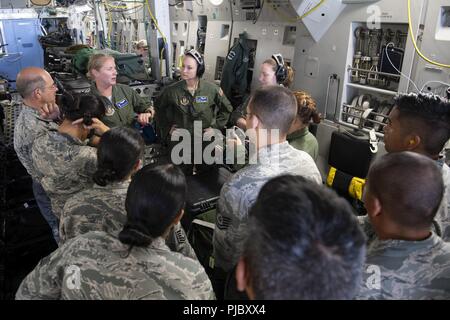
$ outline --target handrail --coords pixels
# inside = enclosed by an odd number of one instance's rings
[[[388,73],[378,71],[374,71],[366,69],[355,68],[350,66],[347,66],[347,71],[357,71],[369,73],[375,74],[392,77],[399,78],[402,76],[400,75],[399,75]]]

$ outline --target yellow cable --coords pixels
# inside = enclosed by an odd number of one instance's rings
[[[150,6],[148,0],[146,0],[147,8],[152,20],[154,23],[157,29],[161,35],[163,39],[164,45],[163,49],[161,50],[160,57],[160,75],[162,78],[162,59],[163,53],[165,49],[166,43],[167,45],[167,40],[165,36],[162,31],[161,31],[157,22],[150,9]]]
[[[150,6],[148,0],[146,0],[147,8],[152,20],[154,23],[157,29],[161,35],[165,44],[167,43],[167,40],[165,36],[162,31],[161,31],[157,22],[150,9]]]
[[[297,17],[297,21],[302,19],[306,17],[312,13],[322,5],[325,1],[326,0],[321,0],[321,1],[307,12],[301,16],[299,17]]]
[[[450,65],[446,64],[439,63],[432,60],[423,55],[422,53],[417,46],[417,45],[414,34],[413,33],[412,25],[411,12],[411,0],[408,0],[408,18],[409,30],[412,41],[415,49],[418,55],[426,61],[434,65],[435,65],[446,68],[450,68]]]
[[[126,6],[119,6],[108,4],[107,5],[108,7],[116,9],[128,9],[128,7]]]

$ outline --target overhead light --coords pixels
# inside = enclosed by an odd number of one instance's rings
[[[222,4],[223,2],[223,0],[209,0],[210,3],[216,6],[218,6]]]

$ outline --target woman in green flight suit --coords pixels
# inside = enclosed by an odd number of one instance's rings
[[[232,107],[229,101],[218,86],[202,79],[201,78],[205,70],[204,60],[202,56],[198,51],[191,49],[186,52],[183,59],[181,74],[181,80],[165,88],[157,100],[155,105],[157,121],[161,130],[161,137],[163,141],[169,142],[172,134],[177,128],[187,129],[192,135],[194,127],[194,121],[201,121],[201,127],[204,133],[213,129],[223,129],[227,123],[232,109]]]
[[[123,126],[132,127],[137,114],[137,122],[143,126],[147,125],[154,115],[154,111],[150,101],[141,97],[133,89],[126,85],[116,83],[117,72],[114,57],[102,53],[91,55],[88,66],[88,75],[93,81],[90,92],[104,97],[106,106],[106,115],[101,119],[103,123],[110,127]]]
[[[261,87],[280,85],[289,88],[294,80],[294,71],[284,60],[283,55],[279,54],[273,54],[271,58],[264,61],[260,67],[260,73],[258,80]],[[244,100],[242,104],[237,107],[232,113],[230,117],[230,124],[235,125],[246,131],[246,116],[245,116],[248,103],[249,103],[250,95],[248,95]]]

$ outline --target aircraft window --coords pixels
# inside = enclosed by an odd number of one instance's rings
[[[442,17],[441,21],[442,23],[442,27],[450,27],[450,7],[443,7],[442,10]]]

